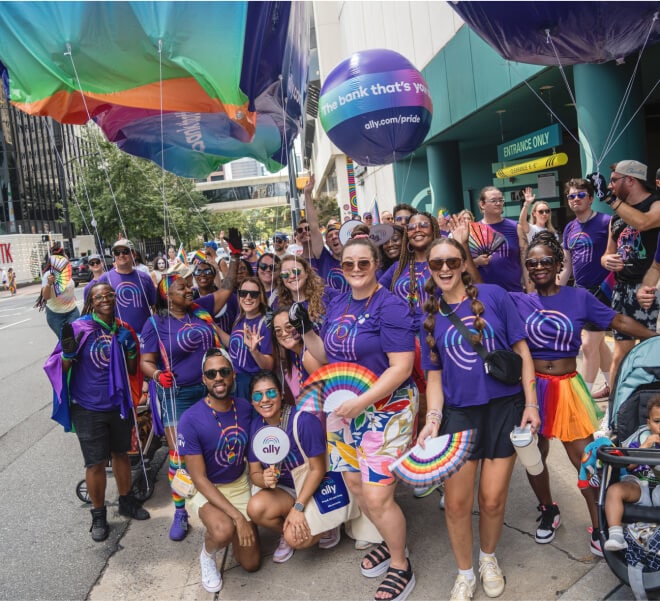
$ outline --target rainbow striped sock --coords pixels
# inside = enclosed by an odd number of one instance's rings
[[[169,459],[168,478],[170,486],[174,478],[176,472],[179,467],[185,468],[185,463],[176,451],[169,450]],[[172,490],[171,493],[174,504],[176,509],[185,508],[185,499]]]

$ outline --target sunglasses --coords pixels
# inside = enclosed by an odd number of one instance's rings
[[[204,276],[211,276],[215,274],[215,273],[213,269],[202,269],[194,272],[195,277]]]
[[[101,302],[107,300],[115,300],[116,296],[116,292],[109,292],[105,294],[96,294],[92,296],[92,300],[96,302]]]
[[[215,380],[219,374],[223,378],[229,377],[232,373],[232,369],[228,367],[222,367],[218,369],[209,369],[204,371],[203,373],[206,378],[210,380]]]
[[[270,272],[274,271],[274,264],[264,263],[258,263],[258,268],[263,271],[270,271]]]
[[[279,337],[290,333],[296,329],[291,325],[289,323],[282,328],[275,328],[274,331],[275,335]]]
[[[610,184],[614,184],[620,180],[624,179],[628,176],[623,176],[619,177],[616,177],[618,178],[612,177],[610,180]]]
[[[97,266],[101,264],[101,261],[99,260],[92,260],[91,262],[90,260],[88,264],[91,266]]]
[[[398,223],[402,223],[407,224],[411,217],[412,216],[401,215],[396,217],[395,218],[394,220]]]
[[[550,256],[545,256],[540,259],[530,258],[525,260],[525,265],[527,269],[535,269],[539,267],[551,267],[555,265],[555,258]]]
[[[241,298],[244,298],[249,297],[253,299],[258,299],[260,295],[260,291],[246,290],[239,290],[237,295]]]
[[[283,279],[287,279],[292,276],[292,275],[296,277],[300,276],[303,272],[304,270],[301,268],[294,268],[290,270],[292,271],[285,271],[280,273],[280,277]]]
[[[298,234],[307,233],[311,230],[310,229],[309,227],[299,227],[295,230]]]
[[[413,224],[409,223],[407,225],[407,231],[410,232],[416,231],[417,229],[430,230],[431,228],[431,223],[428,221],[420,221],[422,222],[411,223]]]
[[[112,254],[116,257],[117,257],[121,255],[130,255],[131,253],[131,249],[127,249],[123,248],[125,249],[115,249]]]
[[[428,262],[429,268],[433,271],[440,271],[446,264],[449,270],[454,270],[459,269],[462,263],[462,258],[452,257],[447,258],[440,258],[430,259]]]
[[[285,242],[285,239],[283,238],[275,237],[274,240],[275,243],[281,243]]]
[[[252,393],[252,403],[260,403],[264,398],[264,393],[266,398],[270,400],[276,399],[278,395],[278,390],[275,388],[269,388],[265,392],[258,391]]]
[[[550,214],[551,210],[549,209],[538,209],[537,212],[539,214]]]
[[[358,271],[363,272],[369,269],[372,263],[372,259],[361,259],[357,261],[348,260],[341,262],[342,271],[347,272],[352,272],[355,268],[357,266]]]
[[[581,200],[588,196],[587,192],[579,192],[577,193],[568,194],[567,197],[568,201],[579,199]]]

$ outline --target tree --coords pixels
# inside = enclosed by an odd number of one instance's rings
[[[71,219],[80,231],[93,234],[94,221],[99,235],[107,244],[116,239],[119,232],[135,240],[151,238],[170,238],[189,247],[205,229],[208,215],[203,209],[207,202],[203,195],[195,190],[194,181],[165,172],[152,162],[129,155],[119,150],[116,145],[103,139],[100,134],[87,127],[86,137],[94,136],[98,139],[91,144],[91,148],[100,148],[100,152],[91,153],[83,158],[80,163],[70,164],[66,167],[79,170],[79,182],[72,200]]]
[[[331,219],[340,219],[340,213],[338,204],[336,198],[327,194],[321,194],[314,202],[317,209],[319,220],[319,225],[324,226]]]

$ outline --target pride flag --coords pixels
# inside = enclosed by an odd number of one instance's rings
[[[381,223],[380,219],[378,203],[376,198],[374,198],[374,201],[370,210],[372,214],[373,220],[373,224],[379,224]]]
[[[177,260],[182,263],[187,267],[189,267],[189,263],[187,258],[187,254],[185,252],[182,244],[181,244],[178,251],[177,256]]]

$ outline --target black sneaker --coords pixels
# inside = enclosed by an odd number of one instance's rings
[[[107,520],[107,510],[105,506],[103,508],[95,509],[91,509],[92,518],[93,520],[90,529],[92,539],[97,542],[101,542],[108,538],[110,529]]]
[[[145,520],[150,518],[149,512],[143,508],[141,504],[132,494],[129,494],[124,496],[119,496],[119,513],[121,515],[139,520]]]
[[[537,508],[542,514],[536,519],[539,523],[535,536],[535,541],[540,544],[546,544],[552,542],[555,537],[555,532],[559,527],[561,523],[560,512],[558,507],[554,502],[550,507],[546,507],[540,504]]]

